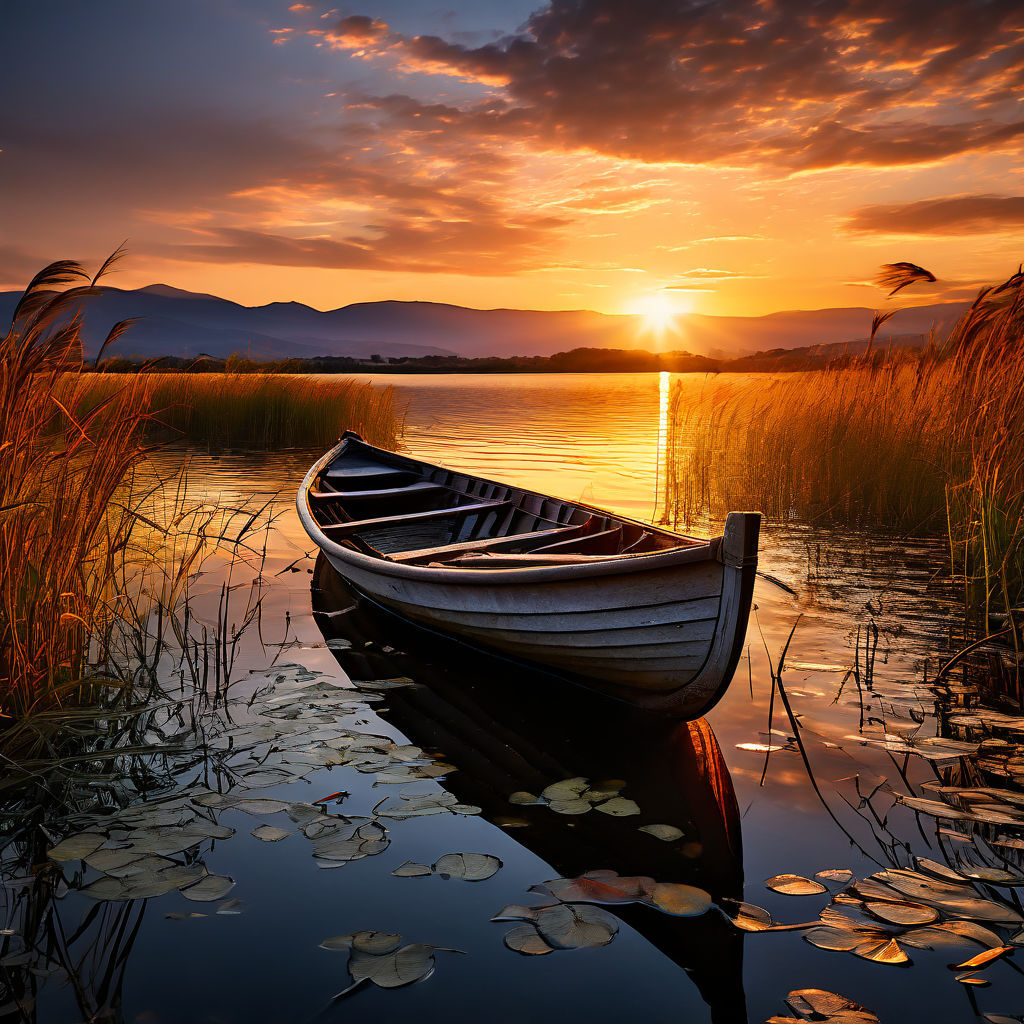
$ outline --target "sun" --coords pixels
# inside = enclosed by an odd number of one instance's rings
[[[678,332],[677,318],[684,312],[674,298],[663,292],[653,292],[640,297],[633,302],[630,311],[641,318],[641,333],[662,336]]]

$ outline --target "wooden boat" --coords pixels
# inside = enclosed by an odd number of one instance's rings
[[[723,536],[702,541],[584,505],[473,476],[379,449],[347,431],[338,445],[312,465],[299,490],[297,508],[303,526],[334,567],[364,595],[411,620],[517,659],[540,664],[639,706],[680,717],[696,718],[708,711],[724,694],[741,653],[755,577],[760,513],[730,513]]]

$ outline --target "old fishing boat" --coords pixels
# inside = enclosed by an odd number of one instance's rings
[[[373,447],[348,431],[338,445],[312,465],[299,490],[297,508],[303,526],[334,568],[362,593],[389,610],[483,648],[546,667],[648,709],[688,718],[701,716],[721,698],[733,674],[742,648],[756,570],[760,514],[749,511],[729,514],[723,536],[701,541],[599,509],[466,474]]]

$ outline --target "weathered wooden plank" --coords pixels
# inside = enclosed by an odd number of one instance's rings
[[[320,528],[325,532],[330,531],[333,536],[342,536],[366,529],[406,522],[413,522],[450,516],[463,516],[487,510],[494,510],[509,503],[503,502],[488,501],[485,502],[393,516],[348,521],[343,523],[323,524]]]

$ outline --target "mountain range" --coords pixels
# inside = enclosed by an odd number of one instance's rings
[[[645,332],[639,316],[605,314],[586,310],[550,311],[507,309],[484,310],[432,302],[384,301],[355,303],[324,312],[297,302],[275,302],[252,308],[215,296],[158,284],[133,290],[105,287],[85,307],[83,334],[87,357],[95,356],[113,322],[134,317],[139,321],[105,354],[146,359],[169,355],[190,358],[202,355],[224,358],[237,351],[256,359],[326,356],[383,357],[442,355],[479,356],[548,355],[581,347],[629,349],[677,349],[714,357],[736,357],[769,350],[847,343],[868,337],[873,310],[863,307],[781,312],[759,317],[731,317],[694,314],[679,317],[676,331],[659,338]],[[883,329],[879,338],[898,337],[900,345],[919,344],[932,327],[942,331],[966,308],[959,302],[901,309]],[[7,324],[20,293],[0,293],[0,320]]]

